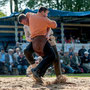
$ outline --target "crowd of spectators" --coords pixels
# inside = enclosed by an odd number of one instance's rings
[[[22,51],[20,45],[19,47],[19,42],[17,42],[15,47],[13,49],[11,48],[10,47],[6,53],[5,51],[2,47],[0,53],[0,74],[11,74],[9,75],[13,74],[15,68],[17,70],[19,75],[21,75],[26,74],[26,70],[29,64],[28,63],[25,57],[23,52]],[[7,73],[4,71],[7,70]]]
[[[64,43],[76,43],[77,44],[84,43],[82,39],[79,37],[76,38],[72,37],[68,38],[64,37]],[[56,42],[59,43],[61,43],[62,42],[60,38],[56,38]]]
[[[69,52],[63,52],[63,50],[61,50],[58,52],[60,57],[61,68],[63,73],[89,73],[90,71],[90,49],[87,51],[83,45],[82,47],[78,52],[74,52],[74,49],[73,48],[69,48]],[[10,47],[6,53],[5,51],[2,47],[0,53],[0,74],[6,74],[5,70],[7,70],[7,74],[13,74],[14,69],[16,69],[17,70],[19,75],[21,75],[26,74],[26,70],[29,65],[29,64],[26,59],[24,53],[22,51],[21,47],[19,46],[19,42],[17,42],[15,47],[13,49],[11,48]],[[36,54],[34,54],[35,59],[39,59],[40,60]],[[38,65],[38,60],[36,62]]]
[[[82,47],[78,52],[74,52],[73,48],[69,48],[69,52],[64,52],[64,54],[62,50],[59,52],[61,65],[62,71],[64,73],[90,73],[90,49],[87,51],[83,45]]]

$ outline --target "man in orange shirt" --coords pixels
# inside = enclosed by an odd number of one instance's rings
[[[48,68],[53,62],[55,58],[55,55],[51,47],[46,38],[47,30],[47,28],[56,28],[57,25],[55,21],[51,20],[46,17],[43,17],[43,15],[46,15],[44,11],[46,11],[46,8],[42,8],[38,10],[40,11],[36,14],[27,13],[26,15],[20,15],[19,17],[19,21],[21,24],[28,25],[30,29],[31,37],[32,42],[30,43],[28,47],[24,50],[24,53],[27,59],[29,60],[30,64],[34,64],[35,62],[35,61],[32,56],[32,53],[35,52],[39,54],[39,56],[42,56],[43,58],[43,59],[37,67],[36,65],[36,68],[31,69],[32,72],[34,77],[37,81],[41,81],[41,76],[44,76],[45,73]],[[48,14],[48,9],[47,12]],[[41,13],[43,14],[40,14]]]

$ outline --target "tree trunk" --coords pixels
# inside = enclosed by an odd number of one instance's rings
[[[14,0],[15,8],[15,10],[13,11],[18,12],[18,0]]]
[[[12,13],[13,12],[12,7],[12,0],[10,0],[10,12]]]
[[[59,10],[59,0],[56,0],[57,6],[57,10]]]

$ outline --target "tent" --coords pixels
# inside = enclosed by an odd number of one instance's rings
[[[4,17],[0,18],[0,48],[4,48],[6,50],[8,48],[10,47],[8,46],[12,47],[16,45],[14,44],[18,41],[18,37],[20,37],[20,32],[23,31],[22,26],[23,25],[20,25],[17,21],[17,16],[20,14],[18,13],[14,13],[9,16]]]
[[[58,27],[53,31],[57,33],[62,33],[61,36],[62,34],[62,38],[63,40],[64,29],[68,27],[69,26],[81,26],[79,25],[83,26],[83,22],[85,27],[86,26],[90,27],[89,22],[90,24],[90,17],[89,19],[90,15],[90,11],[82,12],[75,12],[65,11],[57,10],[49,9],[49,12],[48,17],[57,21]],[[20,32],[24,31],[23,30],[23,25],[19,24],[17,20],[17,18],[20,13],[13,13],[9,16],[0,18],[0,46],[4,46],[4,48],[6,48],[10,45],[13,46],[15,45],[15,41],[16,42],[19,40],[20,36]],[[20,12],[26,14],[28,12],[37,13],[38,11],[39,10],[34,10],[26,9],[22,12]],[[59,36],[59,34],[56,34],[56,36]]]

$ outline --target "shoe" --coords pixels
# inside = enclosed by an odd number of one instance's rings
[[[43,83],[42,79],[37,72],[37,69],[36,71],[33,67],[31,70],[31,71],[33,75],[33,78],[37,81],[35,82],[42,83]]]

